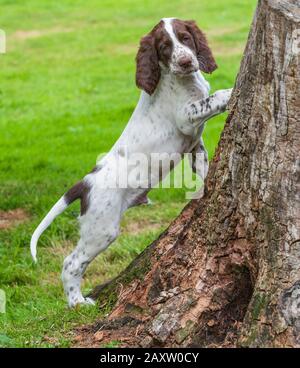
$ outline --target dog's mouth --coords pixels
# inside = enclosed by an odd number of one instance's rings
[[[183,69],[178,69],[173,71],[174,76],[175,75],[185,77],[183,76],[188,76],[198,71],[200,69],[195,67],[189,67],[191,68]]]

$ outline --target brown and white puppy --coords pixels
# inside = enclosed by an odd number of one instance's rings
[[[206,121],[211,117],[224,111],[231,94],[231,90],[220,90],[209,97],[209,85],[200,72],[212,73],[217,67],[204,35],[193,21],[184,21],[172,18],[163,18],[149,34],[142,38],[136,59],[136,84],[142,91],[139,101],[125,129],[111,150],[97,165],[93,171],[88,174],[65,194],[60,199],[52,208],[35,231],[31,240],[31,254],[36,261],[36,247],[39,237],[55,218],[77,199],[81,199],[80,238],[77,247],[64,261],[62,276],[65,291],[70,307],[80,303],[90,304],[94,302],[89,298],[84,298],[80,289],[82,277],[87,267],[94,258],[114,241],[119,233],[119,226],[122,215],[130,207],[147,202],[147,193],[155,185],[170,171],[170,156],[174,165],[180,161],[183,154],[190,152],[202,154],[202,163],[196,167],[196,171],[204,178],[208,168],[207,154],[201,136]],[[138,176],[135,167],[127,164],[138,155],[140,162]],[[161,155],[159,161],[154,162],[153,154]],[[124,178],[128,179],[124,185]],[[191,165],[195,166],[192,159]]]

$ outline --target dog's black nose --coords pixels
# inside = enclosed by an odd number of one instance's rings
[[[192,59],[188,57],[183,57],[179,59],[178,64],[181,67],[186,68],[190,67],[192,63]]]

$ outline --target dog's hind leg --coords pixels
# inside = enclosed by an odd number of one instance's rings
[[[190,165],[194,173],[198,173],[196,174],[203,180],[203,182],[206,177],[208,172],[209,166],[208,154],[203,141],[202,137],[200,137],[199,141],[196,147],[194,148],[189,156]]]
[[[115,240],[119,233],[120,211],[117,207],[112,205],[113,200],[108,200],[104,205],[103,211],[97,207],[95,203],[94,208],[89,208],[88,212],[83,216],[81,218],[81,236],[76,248],[70,255],[65,258],[62,273],[62,279],[65,293],[67,297],[69,306],[73,307],[78,304],[94,304],[92,300],[88,298],[84,298],[80,289],[81,280],[85,271],[88,266],[97,255],[103,251]]]

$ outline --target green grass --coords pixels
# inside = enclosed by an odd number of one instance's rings
[[[93,167],[98,154],[108,151],[123,129],[138,100],[139,92],[135,86],[135,68],[134,59],[139,40],[161,17],[170,16],[196,20],[207,35],[220,68],[209,79],[213,90],[232,87],[236,76],[256,3],[256,0],[202,0],[144,1],[120,0],[116,1],[80,0],[45,1],[31,0],[0,0],[0,29],[5,29],[7,36],[7,54],[0,56],[0,207],[3,211],[18,208],[24,208],[30,217],[26,222],[7,230],[0,230],[0,286],[7,294],[7,312],[0,315],[0,346],[69,346],[76,326],[93,321],[100,312],[95,308],[67,309],[60,281],[61,261],[75,245],[77,237],[76,217],[78,213],[78,204],[73,206],[57,219],[42,237],[39,244],[39,264],[33,265],[28,248],[31,232],[61,194]],[[122,236],[94,262],[87,272],[84,284],[85,291],[117,274],[158,235],[180,211],[186,202],[183,189],[154,189],[150,195],[154,202],[154,206],[131,209],[124,218]],[[211,158],[217,144],[226,116],[224,114],[209,121],[204,137]]]

